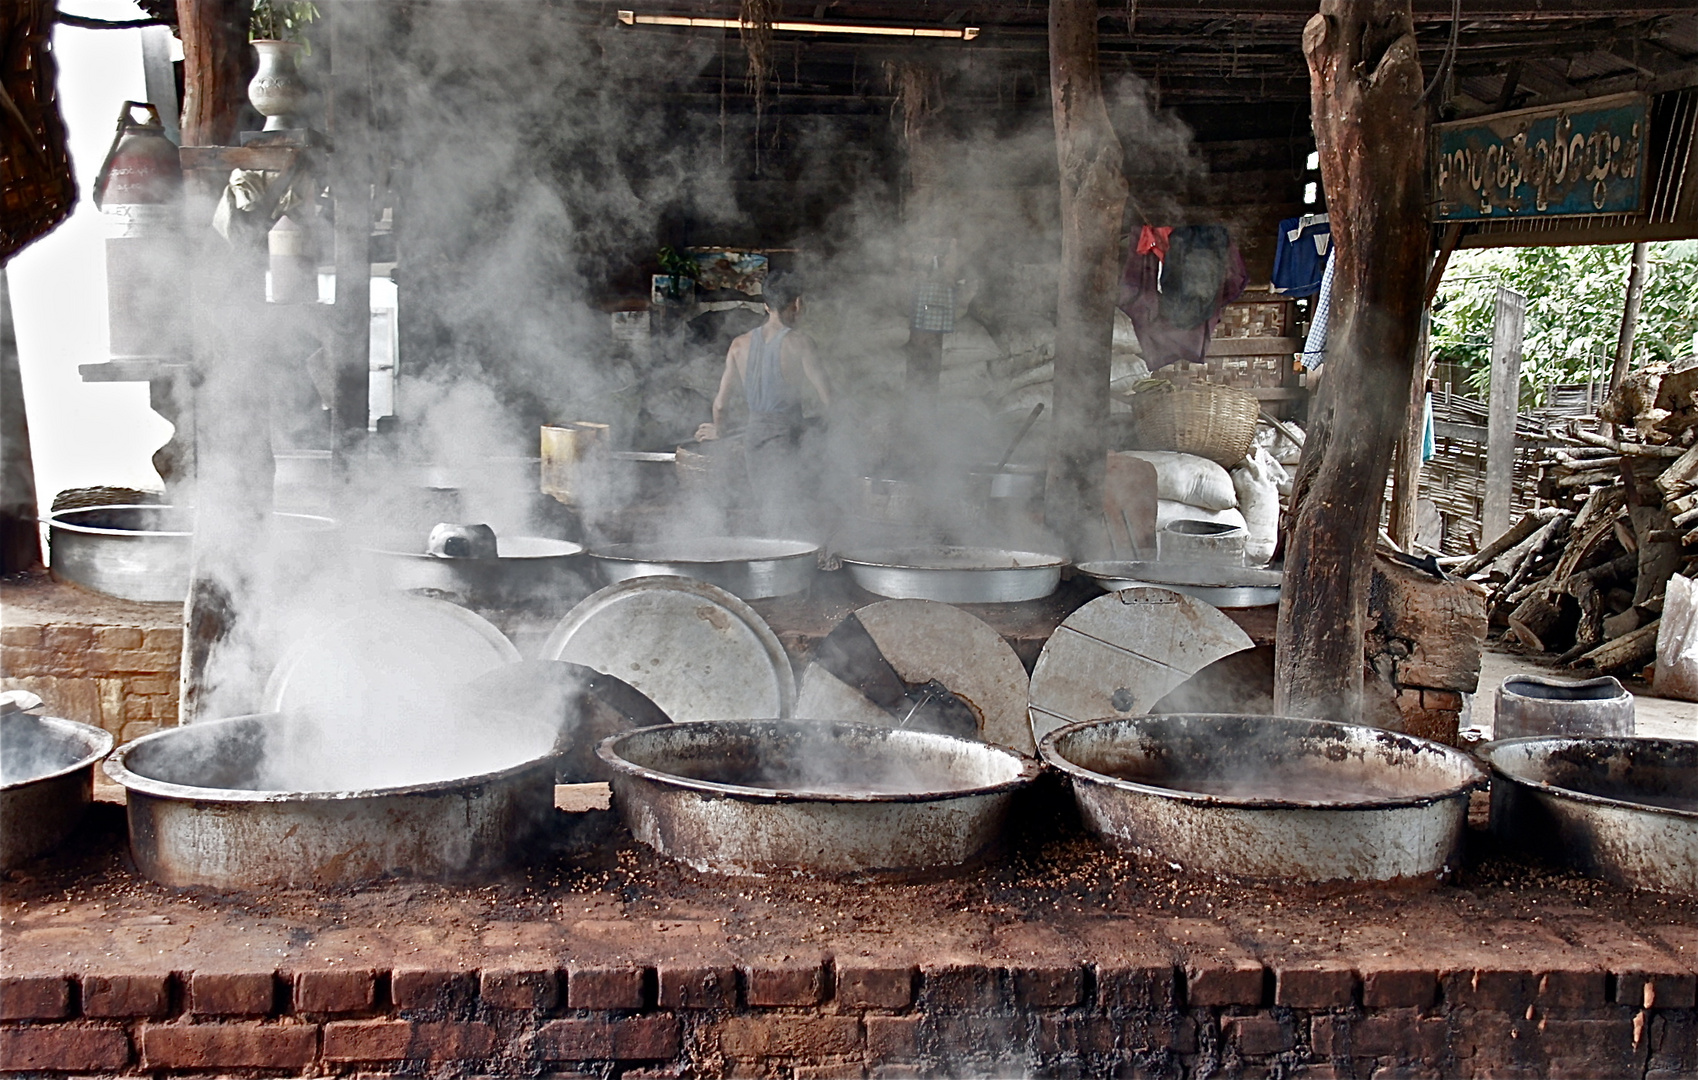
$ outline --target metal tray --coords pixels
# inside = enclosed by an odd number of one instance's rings
[[[575,600],[588,591],[580,582],[578,572],[583,546],[572,542],[533,536],[499,537],[497,558],[442,558],[430,554],[377,548],[367,550],[384,568],[393,586],[406,591],[429,590],[474,606],[509,607],[532,601],[555,599],[576,593]]]
[[[1092,579],[1106,591],[1115,592],[1126,588],[1147,587],[1163,588],[1193,596],[1218,608],[1245,608],[1267,606],[1278,602],[1283,575],[1279,571],[1216,565],[1203,566],[1152,561],[1105,561],[1080,562],[1075,569]]]
[[[817,568],[818,545],[801,540],[742,537],[699,537],[687,539],[604,545],[590,554],[608,584],[644,577],[663,576],[686,577],[717,586],[746,601],[788,595],[807,589]]]
[[[857,585],[874,594],[899,599],[926,599],[949,603],[1004,603],[1030,601],[1050,595],[1058,586],[1066,558],[1055,554],[992,548],[949,546],[920,547],[864,550],[843,553],[839,558]]]

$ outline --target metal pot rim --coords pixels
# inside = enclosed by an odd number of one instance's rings
[[[1041,763],[1001,746],[930,732],[909,731],[847,721],[822,721],[790,719],[760,720],[711,720],[652,726],[615,733],[602,740],[595,749],[598,757],[617,773],[674,788],[680,788],[752,802],[780,803],[815,802],[861,804],[933,802],[1012,791],[1025,787],[1041,774]],[[897,734],[924,742],[936,740],[964,743],[1013,759],[1020,768],[1016,776],[1001,783],[936,791],[888,794],[858,794],[761,788],[694,779],[641,766],[619,755],[615,743],[652,732],[672,732],[694,725],[764,726],[776,733],[822,727]]]
[[[77,507],[54,511],[37,521],[52,528],[85,535],[118,537],[193,538],[194,532],[190,530],[118,529],[87,525],[65,520],[64,515],[98,511],[121,510],[181,510],[191,513],[192,507],[177,507],[173,504],[133,504],[125,503]],[[338,524],[335,519],[321,515],[274,510],[273,517],[290,519],[310,524],[310,531],[328,532]]]
[[[445,558],[425,552],[405,551],[372,546],[361,549],[380,556],[402,559],[433,560],[451,563],[491,564],[506,561],[533,561],[571,558],[584,554],[586,550],[583,544],[546,537],[524,536],[515,536],[510,539],[543,540],[562,545],[568,549],[544,554],[498,554],[494,559],[481,559]]]
[[[974,573],[1021,572],[1061,568],[1068,564],[1067,558],[1057,554],[1010,549],[983,548],[966,545],[948,545],[937,548],[913,547],[875,549],[838,554],[839,561],[846,564],[935,573],[969,572]],[[997,565],[926,566],[910,562],[883,561],[895,556],[922,553],[941,549],[988,553],[995,552],[1014,557],[1028,557],[1038,560],[1027,564],[1011,566]]]
[[[277,719],[285,714],[272,712],[250,714],[204,721],[151,733],[121,746],[108,757],[103,766],[108,777],[128,790],[159,798],[205,803],[281,803],[336,802],[400,796],[443,794],[494,783],[517,776],[552,761],[554,752],[493,772],[419,784],[383,788],[330,790],[296,790],[292,791],[203,787],[166,782],[131,771],[125,763],[130,753],[144,744],[165,738],[182,731],[260,718]]]
[[[93,765],[112,752],[115,740],[112,734],[99,727],[61,717],[41,716],[25,713],[30,719],[47,727],[81,739],[96,748],[70,764],[54,771],[22,779],[0,786],[0,791],[10,792],[31,785],[65,776]]]
[[[1579,736],[1523,736],[1490,741],[1478,747],[1475,753],[1488,764],[1493,782],[1500,778],[1511,784],[1550,796],[1578,803],[1698,821],[1698,811],[1652,805],[1631,800],[1602,796],[1512,774],[1497,762],[1496,753],[1499,749],[1537,743],[1556,744],[1596,743],[1670,747],[1677,746],[1687,740],[1612,736],[1589,737]]]
[[[1405,741],[1439,750],[1442,757],[1467,765],[1476,775],[1473,779],[1424,795],[1393,796],[1349,803],[1309,803],[1284,800],[1219,795],[1139,783],[1096,772],[1064,758],[1055,746],[1062,737],[1085,728],[1153,720],[1192,719],[1238,719],[1246,714],[1183,713],[1101,718],[1069,724],[1046,733],[1037,746],[1043,762],[1067,774],[1070,779],[1186,803],[1244,809],[1316,811],[1370,811],[1427,806],[1466,794],[1484,786],[1489,778],[1469,754],[1433,741],[1373,727],[1309,718],[1267,716],[1260,719],[1291,728],[1321,725],[1346,731],[1358,731]]]
[[[821,546],[809,541],[784,538],[750,537],[725,537],[731,540],[749,540],[796,545],[806,549],[771,555],[746,555],[723,558],[691,557],[688,553],[670,554],[660,550],[650,550],[644,555],[626,553],[620,549],[649,549],[661,547],[661,542],[634,542],[611,544],[603,548],[589,550],[589,555],[594,559],[625,563],[718,566],[780,562],[817,557]]]

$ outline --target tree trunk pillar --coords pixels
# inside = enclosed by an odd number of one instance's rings
[[[1426,218],[1426,117],[1422,97],[1423,84],[1409,0],[1322,0],[1320,12],[1305,26],[1303,45],[1311,73],[1312,116],[1334,238],[1336,267],[1328,357],[1296,481],[1277,633],[1275,707],[1280,714],[1354,720],[1362,713],[1365,620],[1374,549],[1393,447],[1408,417],[1431,234]]]
[[[1059,163],[1062,242],[1054,363],[1054,399],[1045,506],[1047,524],[1080,551],[1093,522],[1100,517],[1105,464],[1114,304],[1118,298],[1122,224],[1128,188],[1123,169],[1123,150],[1110,122],[1102,93],[1098,55],[1097,0],[1051,0],[1049,18],[1051,94]]]
[[[240,116],[247,101],[247,85],[255,68],[248,41],[253,0],[177,0],[179,35],[184,49],[184,94],[180,144],[187,146],[234,145]]]

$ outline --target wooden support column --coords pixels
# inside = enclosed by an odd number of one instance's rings
[[[1297,476],[1277,632],[1275,709],[1282,714],[1352,720],[1362,715],[1366,610],[1379,517],[1395,442],[1405,426],[1431,242],[1425,207],[1427,124],[1410,0],[1325,0],[1305,28],[1303,44],[1311,75],[1312,116],[1334,238],[1334,293],[1327,362]]]
[[[1494,314],[1485,481],[1481,543],[1504,533],[1510,526],[1514,466],[1516,417],[1518,412],[1521,362],[1526,298],[1520,294],[1499,285]]]
[[[1050,79],[1059,168],[1062,245],[1055,348],[1054,412],[1046,489],[1045,517],[1049,526],[1080,551],[1092,522],[1100,518],[1107,446],[1108,394],[1114,306],[1117,299],[1121,252],[1120,237],[1128,188],[1123,169],[1123,150],[1108,117],[1099,71],[1096,0],[1051,0],[1049,13]]]
[[[13,326],[6,268],[0,263],[0,574],[12,574],[39,569],[42,564],[37,500],[27,412],[22,391],[20,359]]]
[[[248,41],[253,0],[177,0],[179,35],[184,49],[184,92],[181,141],[184,146],[234,145],[241,111],[247,103],[247,86],[255,67]]]
[[[1417,508],[1425,431],[1424,412],[1429,366],[1427,359],[1430,311],[1424,307],[1421,318],[1421,329],[1416,361],[1411,370],[1409,413],[1397,443],[1388,524],[1392,540],[1406,552],[1411,551],[1416,532]]]
[[[335,143],[332,189],[335,199],[334,253],[336,290],[330,353],[333,363],[332,454],[338,468],[344,468],[348,457],[364,449],[369,420],[371,296],[370,267],[374,167],[372,157],[370,20],[376,6],[344,0],[326,8],[332,36],[332,133]]]

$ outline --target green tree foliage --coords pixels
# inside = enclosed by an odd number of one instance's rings
[[[1489,382],[1489,354],[1497,285],[1501,284],[1529,298],[1521,369],[1524,389],[1607,379],[1617,343],[1631,259],[1631,245],[1504,248],[1459,251],[1451,260],[1435,302],[1430,335],[1436,360],[1458,364],[1468,372],[1470,387],[1483,397]],[[1686,357],[1694,351],[1694,333],[1698,331],[1698,241],[1683,241],[1649,244],[1648,269],[1631,366]]]

